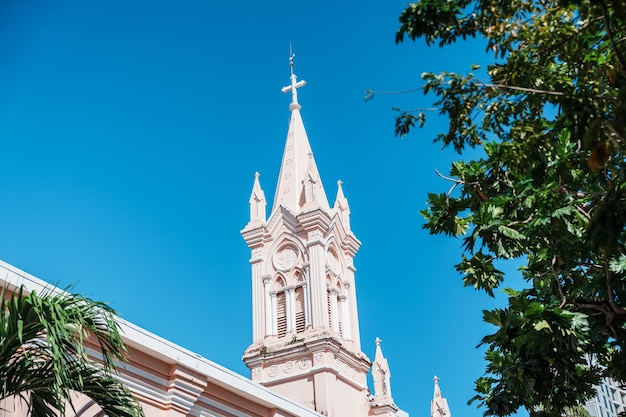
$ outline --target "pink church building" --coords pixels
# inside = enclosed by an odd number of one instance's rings
[[[281,90],[291,95],[291,116],[274,199],[268,216],[266,197],[256,173],[250,199],[250,220],[240,233],[251,251],[252,295],[252,341],[242,358],[251,372],[251,378],[244,377],[120,318],[119,324],[131,352],[129,363],[123,364],[120,376],[141,403],[148,417],[184,416],[273,417],[364,417],[368,416],[409,417],[394,402],[391,389],[391,372],[378,338],[373,362],[362,352],[359,331],[354,259],[361,243],[350,228],[350,208],[339,181],[334,204],[330,205],[315,161],[302,119],[297,93],[306,83],[296,79],[291,56],[291,83]],[[51,285],[0,260],[0,284],[13,290],[22,285],[28,290],[40,290]],[[431,406],[431,417],[450,417],[450,411],[435,376],[434,396]],[[77,416],[103,416],[102,411],[87,397],[78,397],[75,406]],[[26,414],[24,405],[6,399],[0,406],[0,415],[19,416]],[[370,374],[373,389],[367,388]]]

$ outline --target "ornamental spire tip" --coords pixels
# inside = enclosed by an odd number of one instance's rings
[[[295,53],[293,53],[292,46],[290,42],[290,55],[289,59],[290,73],[291,84],[282,88],[281,91],[284,93],[291,91],[292,101],[289,107],[291,111],[301,108],[297,100],[297,89],[306,85],[306,81],[302,80],[298,82],[294,71],[295,63],[294,64]]]

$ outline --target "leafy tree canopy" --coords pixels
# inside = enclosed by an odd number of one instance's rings
[[[35,292],[25,295],[21,289],[16,293],[8,295],[4,289],[0,295],[0,400],[11,398],[21,400],[28,406],[29,414],[35,417],[52,417],[63,416],[68,405],[72,407],[72,394],[81,393],[92,399],[109,417],[143,417],[143,409],[116,375],[116,361],[124,361],[127,351],[118,329],[113,310],[105,304],[85,297],[64,292],[46,291],[41,294]],[[87,346],[97,349],[102,357],[102,362],[96,362],[88,355]]]
[[[482,80],[471,73],[423,73],[423,93],[434,95],[436,108],[449,119],[449,128],[434,139],[462,155],[469,148],[482,148],[482,158],[453,163],[447,178],[452,188],[447,192],[430,194],[424,215],[429,233],[459,237],[463,241],[461,259],[456,266],[465,284],[490,294],[504,286],[505,277],[493,262],[519,257],[524,263],[522,274],[529,285],[523,291],[505,290],[509,298],[507,308],[484,311],[484,320],[497,328],[496,332],[483,338],[487,362],[485,375],[477,380],[474,400],[485,406],[485,415],[507,416],[525,407],[531,415],[559,416],[591,396],[595,385],[604,375],[626,384],[626,259],[625,236],[626,212],[626,184],[624,168],[626,103],[626,1],[620,0],[421,0],[402,11],[396,41],[424,39],[428,45],[445,46],[467,38],[484,38],[488,45],[487,53],[495,55],[494,63],[487,68],[488,79]],[[396,121],[396,135],[403,136],[426,121],[426,113],[402,112]]]

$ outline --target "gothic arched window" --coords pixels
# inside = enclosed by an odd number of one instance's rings
[[[327,281],[327,307],[328,321],[328,325],[330,329],[334,329],[333,328],[334,317],[332,305],[333,307],[333,297],[331,292],[330,281]]]
[[[338,332],[340,336],[343,336],[343,320],[344,322],[343,313],[343,300],[346,298],[342,295],[341,286],[341,285],[338,281],[337,285],[338,289],[337,290],[337,324]]]
[[[277,333],[279,337],[285,336],[287,331],[287,314],[286,297],[286,293],[287,292],[283,291],[276,294],[277,318]]]
[[[347,339],[350,339],[351,335],[349,323],[349,316],[347,302],[346,304],[347,298],[345,294],[345,290],[342,285],[341,281],[337,280],[335,285],[331,285],[331,278],[329,275],[327,282],[327,299],[328,325],[331,330],[338,335]]]
[[[295,288],[295,329],[297,333],[303,333],[306,327],[305,295],[304,288],[301,286]]]
[[[273,289],[275,293],[271,295],[272,303],[271,310],[273,319],[275,320],[272,326],[273,330],[272,334],[277,335],[280,337],[285,335],[287,330],[287,302],[286,282],[283,277],[279,275],[274,279]]]
[[[272,334],[279,337],[283,337],[290,333],[301,333],[305,331],[310,320],[308,311],[307,292],[306,282],[303,275],[298,271],[286,281],[280,274],[275,278],[270,295],[272,318]]]

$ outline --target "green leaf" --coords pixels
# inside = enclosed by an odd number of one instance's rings
[[[612,272],[619,273],[621,274],[626,272],[626,254],[622,253],[616,259],[612,259],[609,263],[609,270]]]
[[[536,331],[540,331],[545,330],[548,332],[546,333],[550,333],[552,329],[546,320],[541,320],[541,321],[535,324],[534,327]]]
[[[17,326],[17,337],[20,343],[24,343],[23,332],[23,320],[19,319],[16,320]]]
[[[492,324],[496,326],[501,327],[503,326],[499,312],[501,311],[497,310],[483,310],[483,321]]]
[[[498,229],[502,234],[509,238],[516,240],[523,240],[527,238],[525,236],[514,229],[506,226],[499,226]]]

